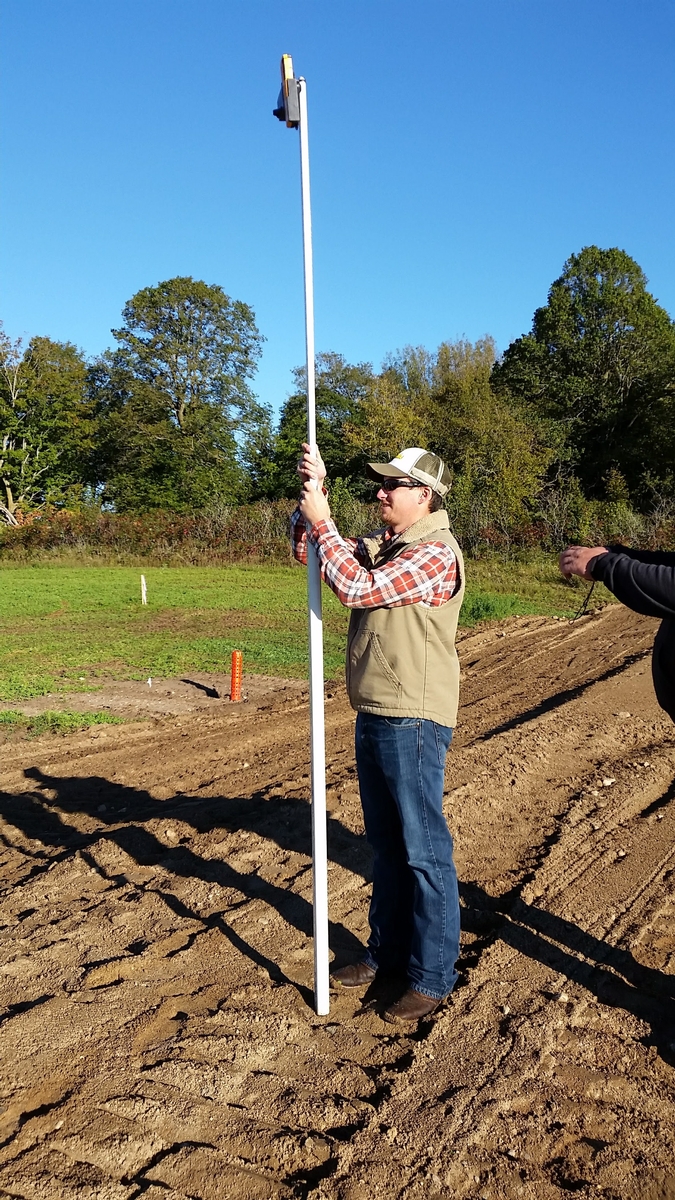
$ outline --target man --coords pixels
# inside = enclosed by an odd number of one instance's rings
[[[661,707],[675,720],[675,553],[629,549],[620,544],[608,547],[569,547],[559,556],[560,571],[567,577],[576,574],[582,578],[601,582],[626,606],[643,615],[661,618],[661,623],[655,639],[652,658],[652,675],[657,699]]]
[[[455,964],[459,951],[459,904],[452,841],[442,810],[445,759],[458,712],[459,671],[454,639],[464,590],[464,564],[442,503],[450,484],[450,473],[440,458],[420,448],[406,448],[391,463],[368,463],[368,474],[380,484],[377,494],[386,527],[364,538],[342,539],[333,523],[323,483],[326,471],[320,456],[306,445],[297,470],[304,482],[298,509],[293,518],[294,557],[306,563],[306,539],[318,552],[322,577],[351,613],[347,651],[347,685],[350,702],[356,711],[356,761],[367,838],[373,850],[373,889],[369,915],[370,939],[360,962],[334,971],[332,981],[344,987],[366,987],[379,971],[407,976],[408,990],[382,1014],[390,1022],[416,1021],[433,1011],[450,992],[456,980]]]

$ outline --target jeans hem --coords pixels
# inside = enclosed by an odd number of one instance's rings
[[[409,984],[410,988],[419,994],[423,995],[440,1002],[445,999],[451,994],[452,988],[450,988],[440,993],[430,990],[419,985],[415,982],[409,979]]]

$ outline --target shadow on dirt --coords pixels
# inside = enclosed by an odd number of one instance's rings
[[[98,777],[56,777],[31,767],[25,774],[41,788],[54,794],[52,799],[39,792],[15,795],[0,792],[0,812],[8,822],[55,852],[28,851],[32,864],[19,883],[106,838],[141,866],[159,865],[180,877],[194,878],[264,901],[306,937],[312,937],[312,905],[288,886],[279,886],[262,878],[255,870],[244,874],[222,859],[203,859],[186,845],[167,846],[141,823],[159,818],[181,820],[199,832],[246,830],[274,842],[281,848],[311,857],[311,812],[306,800],[271,795],[276,784],[246,797],[207,799],[180,797],[168,802],[154,799],[149,793]],[[464,949],[460,970],[475,966],[483,950],[499,937],[515,949],[587,988],[604,1004],[623,1008],[652,1026],[652,1043],[667,1062],[674,1066],[675,979],[638,963],[629,951],[609,945],[566,920],[522,901],[519,887],[499,897],[492,897],[476,883],[460,883],[463,929],[478,935],[478,941]],[[277,965],[230,928],[223,912],[204,917],[188,908],[178,897],[163,891],[163,899],[180,916],[220,930],[240,952],[264,968],[274,981],[289,983],[310,1000],[307,990],[289,980]],[[370,857],[365,840],[333,818],[329,819],[329,858],[368,881]],[[362,945],[343,924],[330,923],[330,941],[338,962],[354,960],[362,953]],[[80,813],[96,820],[98,829],[85,833],[67,822],[67,815]]]
[[[176,802],[155,800],[149,793],[98,777],[79,778],[50,776],[33,767],[24,773],[41,788],[53,793],[51,797],[38,792],[15,795],[0,792],[0,813],[10,824],[57,853],[33,851],[30,869],[14,884],[23,883],[79,851],[85,858],[89,847],[106,838],[141,866],[159,865],[179,877],[192,878],[240,892],[243,897],[260,899],[278,912],[284,920],[309,938],[313,932],[312,904],[289,888],[267,881],[254,870],[245,874],[221,859],[204,859],[186,845],[168,846],[141,822],[159,819],[180,819],[201,833],[222,829],[244,829],[273,840],[282,848],[311,856],[311,812],[305,801],[285,798],[274,807],[262,792],[234,799],[204,800],[178,797]],[[227,922],[224,912],[205,917],[193,911],[177,897],[164,891],[160,894],[178,916],[220,929],[238,950],[267,971],[273,981],[292,984],[311,1002],[308,991],[286,977],[276,964],[244,940]],[[344,955],[358,955],[363,947],[347,928],[338,923],[330,923],[330,944]],[[355,845],[351,860],[367,858],[362,839],[334,821],[340,832],[340,862],[348,846]],[[96,820],[98,829],[87,833],[68,823],[68,815],[83,814]],[[119,876],[119,885],[127,884],[125,876]]]
[[[631,666],[651,655],[651,648],[627,656],[618,664],[584,682],[544,698],[537,704],[475,738],[475,742],[485,742],[498,735],[519,727],[547,713],[555,710],[580,697],[591,687],[609,680],[622,673]]]
[[[512,892],[493,898],[476,883],[460,884],[463,929],[480,935],[482,949],[499,938],[519,952],[576,982],[595,995],[602,1004],[623,1009],[650,1025],[652,1032],[645,1044],[655,1046],[663,1060],[675,1067],[674,1037],[675,1023],[675,977],[640,964],[629,951],[613,946],[581,929],[571,922],[525,902]]]
[[[638,815],[642,818],[646,818],[658,812],[662,809],[666,807],[675,796],[675,779],[663,793],[641,811]]]
[[[191,686],[204,693],[207,698],[220,699],[222,694],[214,687],[188,678],[181,678],[181,682]]]
[[[157,800],[147,792],[114,783],[102,777],[54,777],[44,774],[37,768],[29,768],[24,775],[43,788],[57,793],[52,801],[42,794],[39,798],[39,810],[45,816],[39,819],[40,833],[29,834],[51,845],[69,845],[68,837],[81,838],[82,834],[73,827],[65,826],[58,816],[47,817],[51,806],[61,811],[86,814],[104,825],[132,822],[135,829],[140,823],[158,818],[180,820],[188,824],[199,834],[246,831],[272,842],[284,851],[299,853],[311,858],[311,810],[307,801],[298,797],[276,795],[280,784],[273,783],[246,796],[205,798],[178,795],[168,800]],[[354,832],[330,815],[327,820],[329,860],[370,882],[371,878],[371,854],[363,834]],[[0,802],[13,806],[14,816],[20,817],[23,797],[7,794]],[[168,848],[158,841],[158,847],[166,854]]]

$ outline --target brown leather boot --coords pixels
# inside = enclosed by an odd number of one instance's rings
[[[339,985],[343,987],[360,987],[368,985],[375,979],[376,971],[364,962],[358,963],[339,968],[331,973],[330,978],[331,983]]]
[[[388,1007],[382,1014],[383,1019],[391,1023],[403,1023],[417,1021],[433,1012],[440,1005],[441,1000],[425,995],[409,988],[400,999]]]

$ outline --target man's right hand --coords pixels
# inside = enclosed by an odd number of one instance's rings
[[[317,480],[320,489],[326,476],[326,469],[320,454],[318,448],[313,452],[309,444],[303,443],[303,454],[297,465],[297,472],[304,483],[311,480]]]

